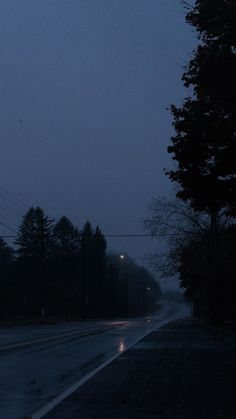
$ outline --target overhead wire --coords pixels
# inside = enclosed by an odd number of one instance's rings
[[[1,186],[0,187],[0,191],[12,199],[17,202],[25,209],[27,209],[29,206],[22,200],[15,195],[11,193],[5,189]]]
[[[110,238],[120,238],[125,237],[123,238],[128,237],[152,237],[152,235],[148,234],[114,234],[108,235],[104,234],[105,237]]]
[[[12,210],[11,209],[0,206],[0,210],[1,209],[8,212],[20,217],[24,216],[22,215],[24,214],[21,214]]]
[[[14,229],[10,227],[6,224],[2,222],[0,222],[0,226],[1,225],[11,231],[17,234],[17,231]],[[2,235],[1,237],[3,237]]]
[[[2,192],[0,192],[0,197],[12,204],[21,209],[21,210],[25,210],[29,209],[25,207],[20,204],[19,204],[12,199],[7,197],[2,194]]]
[[[139,234],[126,234],[118,235],[120,234],[112,235],[108,235],[104,234],[102,235],[106,238],[131,238],[142,237],[153,238],[157,238],[157,236],[153,236],[152,234],[145,235]],[[159,237],[159,238],[166,237],[172,237],[181,236],[181,234],[167,234]],[[0,235],[0,237],[17,237],[15,236],[10,236]],[[16,230],[13,229],[9,227],[6,228],[11,229],[11,231],[13,231],[17,233]],[[4,225],[5,227],[7,226],[0,222],[0,224]]]
[[[0,197],[1,197],[10,203],[11,203],[22,210],[27,210],[29,207],[25,202],[12,194],[5,189],[0,186]],[[104,234],[105,239],[106,238],[132,238],[143,237],[152,238],[155,236],[152,234]],[[23,215],[18,213],[14,211],[1,206],[0,207],[0,208],[9,212],[15,215],[22,217]],[[13,232],[17,233],[17,231],[5,224],[1,222],[0,221],[0,225],[1,225]],[[174,235],[169,234],[168,235],[166,234],[167,235],[162,235],[162,237],[172,237]],[[15,236],[12,236],[0,235],[0,237],[5,238],[3,237],[9,238]],[[54,209],[54,211],[56,211],[57,212],[58,211]],[[175,232],[174,236],[176,236]],[[51,209],[53,209],[52,206]]]
[[[20,209],[26,211],[30,208],[30,205],[29,205],[21,199],[19,198],[15,195],[9,192],[1,186],[0,187],[0,198],[1,198],[14,205]],[[52,210],[58,214],[59,214],[58,210],[55,209],[55,208],[48,206],[47,205],[46,209]],[[23,216],[22,214],[19,216]],[[11,211],[12,212],[10,209],[9,212]],[[17,215],[19,215],[18,213]]]

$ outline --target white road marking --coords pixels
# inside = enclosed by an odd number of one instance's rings
[[[131,344],[122,352],[115,355],[95,369],[82,378],[77,382],[52,400],[30,415],[27,416],[23,419],[40,419],[43,417],[66,398],[70,395],[85,383],[108,365],[122,354],[124,353],[142,339],[153,331],[159,329],[159,328],[173,320],[174,319],[167,319],[162,321],[159,325],[152,328],[145,332],[142,336],[137,339]]]

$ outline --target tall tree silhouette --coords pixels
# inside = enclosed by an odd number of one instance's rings
[[[87,315],[95,315],[102,311],[102,307],[104,298],[104,290],[106,255],[106,241],[99,227],[94,230],[89,221],[87,221],[82,231],[81,236],[81,306],[82,310],[81,313],[82,317],[85,317],[85,310]]]
[[[51,269],[51,275],[52,279],[49,286],[50,306],[51,312],[57,313],[61,315],[66,315],[69,317],[72,315],[78,316],[79,314],[79,264],[80,264],[79,255],[81,243],[80,238],[80,234],[78,230],[66,216],[62,216],[53,228],[53,247]]]
[[[10,246],[8,246],[4,239],[0,238],[0,262],[1,272],[10,265],[12,264],[13,260],[14,251],[13,250]]]
[[[18,248],[17,252],[20,257],[29,257],[34,259],[39,260],[43,257],[45,259],[50,255],[52,243],[52,222],[49,217],[45,215],[43,210],[38,207],[31,207],[27,212],[23,218],[23,220],[19,228],[19,232],[17,238],[15,242],[17,244]]]
[[[190,203],[194,210],[209,214],[211,219],[210,229],[204,239],[199,242],[195,240],[188,243],[182,254],[182,276],[189,288],[204,292],[207,302],[207,311],[213,321],[218,321],[223,318],[223,309],[224,305],[222,287],[226,274],[221,230],[226,216],[236,217],[236,64],[236,2],[231,0],[196,0],[193,7],[184,1],[187,11],[186,20],[197,31],[200,42],[184,72],[182,79],[186,87],[191,89],[193,93],[192,97],[187,97],[181,107],[171,106],[175,134],[172,138],[172,145],[168,147],[168,152],[172,154],[177,163],[177,169],[167,173],[171,180],[179,183],[180,189],[176,196]],[[194,255],[197,248],[199,256],[207,237],[207,243],[206,247],[207,257],[202,257],[199,265],[193,263]],[[192,274],[195,265],[197,274]],[[205,285],[201,287],[200,282]]]
[[[107,244],[104,236],[101,231],[101,229],[97,226],[94,233],[93,238],[93,248],[94,252],[93,259],[94,257],[94,262],[97,266],[99,270],[103,270],[105,268],[106,254],[106,250]]]
[[[5,310],[7,312],[8,307],[7,306],[9,302],[9,296],[10,292],[12,292],[11,286],[12,286],[11,280],[12,272],[12,267],[14,259],[14,253],[12,248],[8,246],[6,242],[1,238],[0,239],[0,273],[1,271],[0,280],[0,316],[4,314]]]
[[[78,230],[66,216],[63,216],[55,225],[53,229],[54,247],[56,252],[59,257],[66,258],[71,258],[79,250],[80,244],[80,235]]]
[[[94,312],[98,312],[99,314],[103,314],[104,310],[105,298],[106,291],[105,287],[106,271],[106,250],[107,244],[104,236],[101,231],[99,227],[97,226],[94,232],[93,236],[92,255],[91,253],[92,258],[91,263],[92,261],[92,265],[91,286],[92,290],[90,300],[91,298],[91,304]]]
[[[41,320],[45,321],[46,292],[47,284],[50,277],[48,269],[48,262],[52,252],[52,222],[40,207],[31,207],[26,213],[20,226],[18,235],[15,242],[18,246],[17,252],[19,256],[18,261],[18,269],[22,282],[22,290],[24,294],[25,308],[25,313],[37,315],[41,311]]]
[[[81,241],[80,264],[80,272],[81,294],[81,318],[83,321],[86,317],[88,312],[89,299],[91,292],[91,283],[92,269],[91,260],[93,241],[93,236],[94,232],[89,221],[88,220],[85,224],[81,234]]]
[[[173,123],[176,133],[172,140],[172,144],[168,149],[178,164],[178,169],[167,172],[171,180],[178,182],[181,188],[177,196],[190,202],[193,207],[201,211],[206,211],[214,217],[222,210],[236,217],[236,74],[236,2],[231,0],[197,0],[194,7],[188,6],[187,21],[197,30],[200,43],[186,68],[183,78],[185,86],[193,89],[194,97],[186,99],[181,107],[171,106],[171,111],[174,119]]]

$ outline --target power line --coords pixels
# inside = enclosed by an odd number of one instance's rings
[[[159,236],[154,234],[115,234],[109,235],[103,234],[104,237],[109,238],[120,238],[145,237],[153,238],[172,237],[182,236],[184,234],[182,233],[175,233],[171,234],[160,234]]]
[[[30,207],[32,205],[30,205],[12,193],[9,192],[1,186],[0,187],[0,197],[1,197],[12,204],[21,209],[25,211],[27,211]],[[52,211],[56,213],[56,214],[60,216],[61,214],[58,210],[51,206],[47,205],[48,206],[43,205],[44,208],[50,212]],[[24,215],[19,215],[22,216]]]
[[[9,192],[5,189],[0,186],[0,190],[6,195],[8,196],[12,199],[13,199],[26,209],[28,208],[28,205],[16,196],[13,196],[15,195]]]
[[[23,215],[10,209],[0,206],[0,209],[4,210],[17,216],[22,217]]]
[[[12,204],[21,209],[26,210],[27,208],[23,206],[20,204],[19,204],[12,199],[9,198],[5,196],[1,193],[0,192],[0,196],[7,201]]]
[[[153,235],[149,234],[116,234],[108,235],[104,234],[104,237],[110,238],[129,237],[153,237]]]
[[[109,238],[118,238],[135,237],[153,237],[152,235],[148,235],[134,234],[130,235],[132,234],[124,234],[120,235],[104,235],[104,237]],[[18,237],[16,236],[12,236],[0,235],[0,237]],[[12,231],[16,232],[15,230],[11,229]],[[3,223],[0,223],[1,224],[5,226],[6,227]]]
[[[0,225],[4,226],[4,227],[13,232],[17,234],[17,231],[5,224],[1,222],[0,221]]]
[[[113,235],[108,235],[104,234],[102,235],[106,238],[120,238],[145,237],[150,238],[154,238],[158,237],[151,234],[144,235],[140,234],[125,234],[117,235],[119,234]],[[161,235],[160,238],[165,237],[176,237],[177,235],[175,234],[167,234],[165,235]],[[5,238],[4,237],[8,238],[12,237],[16,237],[18,236],[10,235],[12,236],[4,235],[0,235],[1,238]],[[10,228],[10,227],[6,227],[8,228],[12,231],[16,232],[16,231]],[[1,224],[5,226],[5,227],[7,226],[2,223],[0,223]],[[182,235],[180,234],[178,235],[180,236]]]

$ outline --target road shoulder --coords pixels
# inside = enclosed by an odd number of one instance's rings
[[[193,319],[185,319],[171,322],[160,329],[151,333],[97,374],[45,416],[45,419],[136,419],[147,418],[194,419],[223,418],[232,419],[236,417],[235,396],[234,386],[236,378],[236,343],[230,340],[220,338],[216,333],[205,328],[202,323]]]

